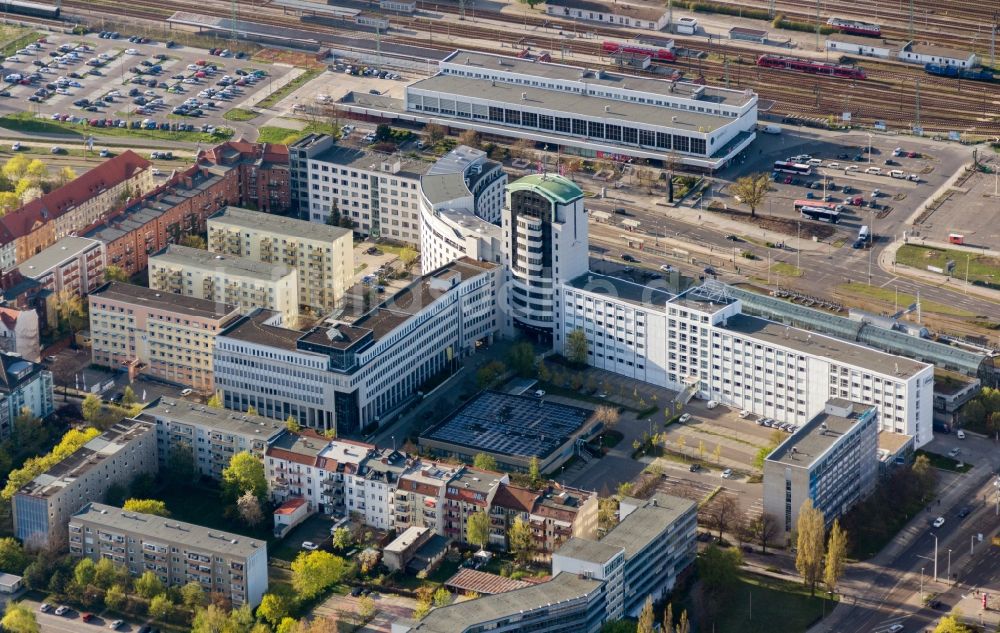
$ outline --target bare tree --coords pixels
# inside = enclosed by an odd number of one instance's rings
[[[738,544],[742,548],[743,545],[752,541],[755,535],[754,530],[754,525],[755,519],[745,511],[738,514],[735,520],[734,531]]]
[[[597,421],[603,424],[607,430],[613,430],[620,420],[620,414],[617,408],[605,405],[602,405],[597,408],[594,415]]]
[[[766,513],[762,513],[753,524],[754,537],[758,544],[760,544],[762,553],[766,553],[767,544],[773,540],[777,536],[778,530],[778,522],[774,517]]]
[[[703,506],[699,512],[704,519],[704,524],[711,529],[717,531],[721,541],[723,533],[728,531],[733,525],[739,512],[739,508],[736,500],[732,495],[726,494],[717,494],[711,501]]]
[[[756,209],[761,206],[768,193],[770,186],[770,182],[768,174],[764,173],[758,173],[742,177],[736,180],[731,187],[730,190],[735,197],[739,198],[740,201],[750,207],[751,213],[751,217],[756,217]]]

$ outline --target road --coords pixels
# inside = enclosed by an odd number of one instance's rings
[[[943,614],[957,606],[965,616],[978,620],[981,610],[975,590],[984,590],[994,595],[1000,592],[1000,548],[989,544],[989,535],[997,530],[996,507],[993,503],[995,473],[1000,465],[1000,453],[992,442],[978,438],[981,451],[974,469],[967,475],[955,477],[939,494],[940,503],[914,519],[886,549],[870,561],[850,566],[841,585],[843,594],[842,600],[832,615],[811,629],[811,633],[869,633],[882,630],[894,623],[903,624],[906,633],[926,630]],[[924,594],[935,594],[942,604],[941,611],[923,606],[920,595],[922,575]],[[934,536],[938,537],[938,581],[934,581]],[[957,517],[960,507],[972,504],[974,512],[963,519]],[[947,582],[949,549],[951,553],[951,572],[958,577],[954,586]],[[937,515],[945,518],[945,524],[935,531],[929,524]],[[979,533],[984,534],[984,542],[978,542]],[[984,495],[988,495],[989,503],[983,502]],[[995,618],[995,611],[985,614]]]
[[[902,293],[915,295],[919,292],[921,299],[963,309],[978,315],[993,315],[998,308],[995,303],[974,295],[950,289],[945,285],[930,285],[884,271],[878,265],[879,252],[887,246],[888,238],[876,243],[873,249],[836,248],[826,245],[816,245],[796,251],[796,238],[789,238],[784,249],[769,249],[746,241],[734,242],[726,239],[726,230],[698,222],[701,216],[694,210],[684,210],[682,214],[690,220],[679,217],[675,209],[628,206],[629,219],[639,220],[641,227],[652,227],[652,234],[635,233],[649,245],[657,245],[666,250],[677,247],[711,248],[713,255],[703,255],[701,249],[694,253],[699,260],[709,260],[726,281],[745,281],[751,264],[741,262],[738,256],[734,259],[734,249],[751,251],[760,258],[760,272],[754,271],[755,276],[765,277],[768,257],[772,263],[781,261],[800,268],[804,275],[795,279],[772,277],[771,282],[785,286],[793,285],[805,292],[818,295],[824,294],[824,289],[849,282],[867,284],[870,276],[872,286],[895,288]],[[603,247],[607,259],[620,261],[621,253],[628,252],[639,258],[647,267],[657,268],[664,262],[679,267],[686,272],[702,273],[703,266],[686,264],[676,258],[659,256],[627,248],[623,235],[632,235],[619,225],[621,216],[616,216],[616,224],[590,223],[591,243]],[[611,212],[617,206],[610,201],[592,201],[589,206],[593,210]],[[750,236],[750,231],[735,232],[735,235]],[[736,274],[735,265],[740,265],[742,274]]]

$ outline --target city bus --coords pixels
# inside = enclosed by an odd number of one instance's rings
[[[803,206],[800,211],[803,217],[808,219],[827,222],[835,224],[839,221],[840,212],[835,208],[831,208],[811,206]]]
[[[796,211],[800,211],[805,207],[809,207],[826,209],[838,212],[844,211],[845,207],[841,204],[830,202],[825,202],[821,200],[809,199],[798,199],[794,201],[794,207]]]
[[[810,175],[812,172],[812,167],[806,164],[795,163],[780,161],[776,161],[772,169],[777,172],[805,175]]]

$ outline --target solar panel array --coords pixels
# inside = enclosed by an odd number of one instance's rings
[[[553,452],[586,423],[592,412],[586,409],[555,403],[530,396],[518,396],[489,391],[480,395],[424,434],[422,438],[474,448],[478,451],[515,456],[544,458]]]

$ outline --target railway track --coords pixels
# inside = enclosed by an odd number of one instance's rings
[[[702,75],[710,84],[727,84],[734,88],[751,88],[760,94],[761,98],[775,103],[774,112],[781,115],[825,119],[850,111],[854,122],[869,123],[879,120],[922,126],[928,132],[958,131],[995,137],[1000,131],[1000,84],[945,79],[924,73],[921,68],[865,59],[862,65],[870,79],[861,82],[753,66],[758,50],[729,42],[706,46],[703,40],[679,40],[679,44],[706,55],[701,58],[666,65],[684,71],[688,79]],[[617,66],[603,57],[599,40],[579,39],[564,41],[558,34],[559,27],[568,32],[573,22],[528,15],[516,19],[509,15],[479,10],[476,14],[477,21],[507,21],[506,27],[467,23],[457,24],[417,18],[393,17],[394,31],[407,30],[428,35],[402,36],[391,31],[382,40],[445,50],[463,47],[484,51],[510,53],[510,49],[497,49],[499,41],[541,49],[563,47],[574,56],[585,55],[602,59],[602,64],[586,63],[616,70]],[[105,0],[99,5],[81,0],[65,0],[64,7],[82,12],[99,10],[106,14],[158,22],[178,10],[230,18],[233,12],[196,3],[173,0],[166,4],[147,0]],[[357,37],[357,31],[303,24],[300,20],[268,5],[253,7],[242,1],[238,10],[241,17],[252,13],[252,21],[270,25],[297,28],[316,33],[319,40],[327,33]],[[629,40],[635,34],[613,28],[587,25],[586,29],[601,38]],[[442,12],[459,13],[457,5],[431,5]],[[458,43],[443,41],[444,33],[467,41]],[[917,117],[918,81],[920,113]]]

